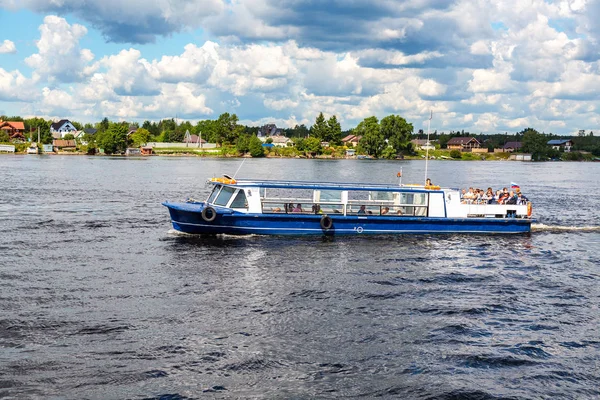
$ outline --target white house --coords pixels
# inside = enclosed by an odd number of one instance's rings
[[[77,128],[68,120],[64,119],[57,122],[52,123],[50,128],[50,132],[55,139],[59,139],[63,138],[66,134],[75,134]]]

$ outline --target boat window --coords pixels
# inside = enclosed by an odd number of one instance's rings
[[[371,192],[371,196],[373,200],[378,201],[392,201],[393,199],[393,192],[386,192],[374,191],[376,192]]]
[[[242,189],[238,191],[238,192],[230,206],[232,208],[248,208],[246,196],[243,189]]]
[[[235,190],[234,188],[229,187],[225,186],[220,192],[215,201],[214,202],[215,205],[224,206],[227,204],[233,194]]]
[[[342,191],[338,190],[322,190],[324,191],[320,191],[320,201],[323,202],[341,202],[342,195]]]
[[[214,200],[218,194],[220,189],[221,189],[221,185],[215,185],[207,201],[209,203],[213,203]]]

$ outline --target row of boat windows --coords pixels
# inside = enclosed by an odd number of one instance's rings
[[[262,212],[266,214],[329,214],[336,214],[374,216],[380,216],[384,215],[393,216],[423,216],[427,215],[427,206],[409,206],[411,205],[398,206],[378,204],[379,205],[355,204],[325,204],[305,202],[303,203],[284,203],[273,201],[262,201]]]
[[[346,213],[360,212],[367,214],[375,214],[379,215],[388,213],[405,214],[414,214],[419,207],[405,208],[412,206],[427,206],[427,195],[423,193],[351,191],[345,192],[346,196],[340,191],[326,191],[298,190],[288,193],[284,190],[277,192],[269,189],[269,195],[278,195],[267,199],[267,189],[261,188],[260,193],[263,200],[263,212],[272,212],[278,208],[288,213],[288,202],[298,202],[301,198],[304,203],[310,203],[309,211],[301,210],[310,214],[314,205],[320,204],[321,208],[328,204],[339,203],[339,208],[329,207],[334,212],[343,212],[338,209],[343,206],[343,203],[348,203]],[[216,185],[208,198],[208,203],[224,207],[229,204],[229,208],[247,208],[248,204],[245,190],[226,186]],[[360,204],[364,205],[364,209],[360,211]],[[228,201],[235,195],[230,205]],[[271,203],[267,208],[264,203]],[[250,190],[247,195],[251,195]],[[276,201],[276,205],[271,204]],[[384,210],[385,206],[389,210]]]

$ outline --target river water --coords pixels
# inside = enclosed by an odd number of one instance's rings
[[[63,399],[313,398],[528,399],[583,399],[600,397],[600,163],[543,163],[431,161],[428,168],[434,184],[453,187],[500,188],[516,181],[532,202],[537,222],[530,236],[439,235],[324,238],[262,237],[199,237],[174,233],[162,201],[207,196],[206,178],[240,170],[237,177],[356,182],[397,182],[396,173],[402,168],[404,183],[424,181],[424,161],[312,160],[275,159],[251,160],[153,157],[134,159],[74,156],[0,156],[0,399]]]

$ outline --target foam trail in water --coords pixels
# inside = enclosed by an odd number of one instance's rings
[[[196,236],[196,235],[180,231],[173,229],[169,229],[167,232],[168,235],[183,236]]]
[[[537,232],[578,232],[576,231],[585,232],[589,232],[600,231],[600,226],[567,226],[557,225],[535,224],[531,224],[531,230]]]

